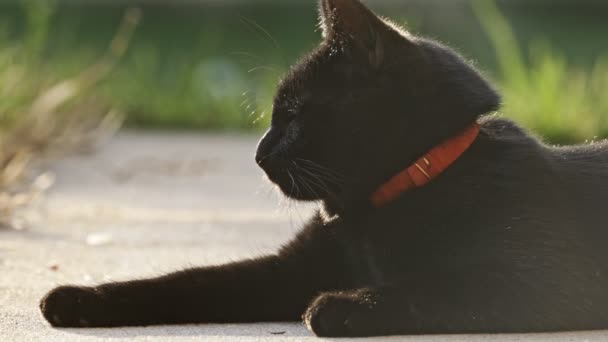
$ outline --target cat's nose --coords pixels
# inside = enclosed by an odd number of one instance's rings
[[[269,161],[271,154],[262,155],[258,150],[258,153],[256,153],[255,160],[258,166],[262,167],[263,168],[264,163]]]
[[[268,175],[270,176],[279,170],[284,167],[284,163],[283,159],[274,152],[264,154],[260,153],[256,154],[256,162],[261,169]]]
[[[257,164],[264,169],[264,165],[268,164],[268,163],[272,157],[273,153],[274,146],[273,135],[271,131],[268,131],[261,140],[258,146],[255,158]]]

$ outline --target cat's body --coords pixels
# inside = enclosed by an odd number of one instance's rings
[[[159,278],[92,287],[58,287],[43,299],[41,306],[44,316],[55,326],[112,326],[219,322],[244,322],[298,320],[302,315],[311,331],[322,336],[358,336],[429,333],[525,332],[608,328],[608,230],[604,208],[608,200],[608,143],[569,147],[548,147],[508,120],[485,116],[500,106],[495,91],[454,53],[436,43],[409,36],[387,22],[380,20],[355,0],[325,0],[320,3],[326,42],[291,71],[281,85],[275,102],[272,127],[260,145],[256,161],[287,196],[303,200],[321,200],[324,206],[294,240],[274,255],[220,266],[192,269]],[[457,161],[429,184],[403,193],[385,205],[373,206],[369,199],[374,190],[437,144],[453,136],[477,119],[481,127],[479,136]]]

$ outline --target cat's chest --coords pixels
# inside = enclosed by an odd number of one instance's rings
[[[412,269],[407,255],[411,249],[407,247],[409,242],[405,241],[401,243],[395,241],[398,236],[388,236],[367,226],[360,226],[365,223],[360,221],[345,234],[341,240],[342,247],[346,261],[355,277],[356,281],[362,286],[379,285],[386,285],[396,281],[395,277],[400,277]]]
[[[347,262],[353,271],[356,280],[360,286],[379,285],[385,284],[387,282],[386,275],[386,271],[383,260],[379,257],[376,247],[365,241],[357,241],[359,240],[348,243],[345,247],[345,251]]]
[[[340,239],[345,258],[356,279],[362,286],[379,285],[390,285],[410,278],[434,268],[441,260],[445,261],[448,256],[463,253],[454,253],[453,247],[459,245],[450,243],[446,238],[433,233],[434,230],[419,223],[415,223],[411,220],[388,218],[368,217],[344,223],[348,225]]]

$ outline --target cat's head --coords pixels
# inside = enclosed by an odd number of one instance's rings
[[[500,98],[489,84],[454,52],[438,43],[413,36],[388,21],[378,17],[357,0],[322,0],[319,7],[324,40],[317,48],[292,68],[280,83],[274,102],[271,128],[259,144],[256,161],[287,196],[302,200],[327,200],[340,207],[342,201],[356,200],[367,195],[377,187],[442,140],[458,132],[483,114],[495,111],[499,106]]]

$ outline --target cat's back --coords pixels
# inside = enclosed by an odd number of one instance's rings
[[[524,174],[534,183],[549,182],[560,184],[556,186],[557,194],[562,193],[581,198],[587,198],[597,196],[608,199],[608,140],[576,145],[552,146],[544,143],[541,139],[512,121],[503,118],[489,117],[481,121],[484,141],[482,149],[487,149],[482,163],[486,164],[490,161],[494,161],[503,166],[499,168],[508,171],[511,175]],[[533,184],[526,184],[526,187],[534,187]]]
[[[577,200],[575,205],[579,211],[593,217],[600,215],[608,219],[608,214],[604,215],[603,211],[608,200],[608,140],[581,145],[560,146],[547,148],[559,172],[560,176],[559,180],[564,191],[570,196]]]
[[[486,136],[486,146],[490,152],[485,154],[486,159],[481,164],[487,164],[489,160],[496,161],[496,165],[491,166],[483,172],[492,170],[509,180],[501,196],[509,196],[517,192],[524,193],[526,198],[532,201],[518,201],[526,206],[534,208],[534,213],[541,215],[555,226],[565,225],[564,229],[570,232],[574,230],[587,231],[592,240],[606,241],[608,237],[606,202],[608,204],[608,140],[576,145],[558,146],[547,145],[540,139],[510,120],[498,118],[489,118],[481,123]],[[486,181],[496,183],[501,181],[495,177]],[[500,192],[497,187],[490,187],[493,192]],[[608,250],[602,246],[600,250]],[[517,203],[510,201],[513,206]],[[606,256],[608,263],[608,252]]]
[[[587,166],[583,168],[600,174],[608,172],[608,140],[603,140],[598,142],[593,142],[588,144],[561,146],[551,147],[552,153],[555,159],[567,165],[571,165],[577,168]]]
[[[571,209],[576,215],[578,224],[571,229],[586,230],[593,244],[600,243],[596,248],[608,262],[608,249],[603,242],[608,241],[608,213],[606,206],[608,202],[608,140],[588,144],[556,147],[550,147],[551,154],[560,171],[560,182],[556,186],[562,188],[563,198],[569,198]]]

